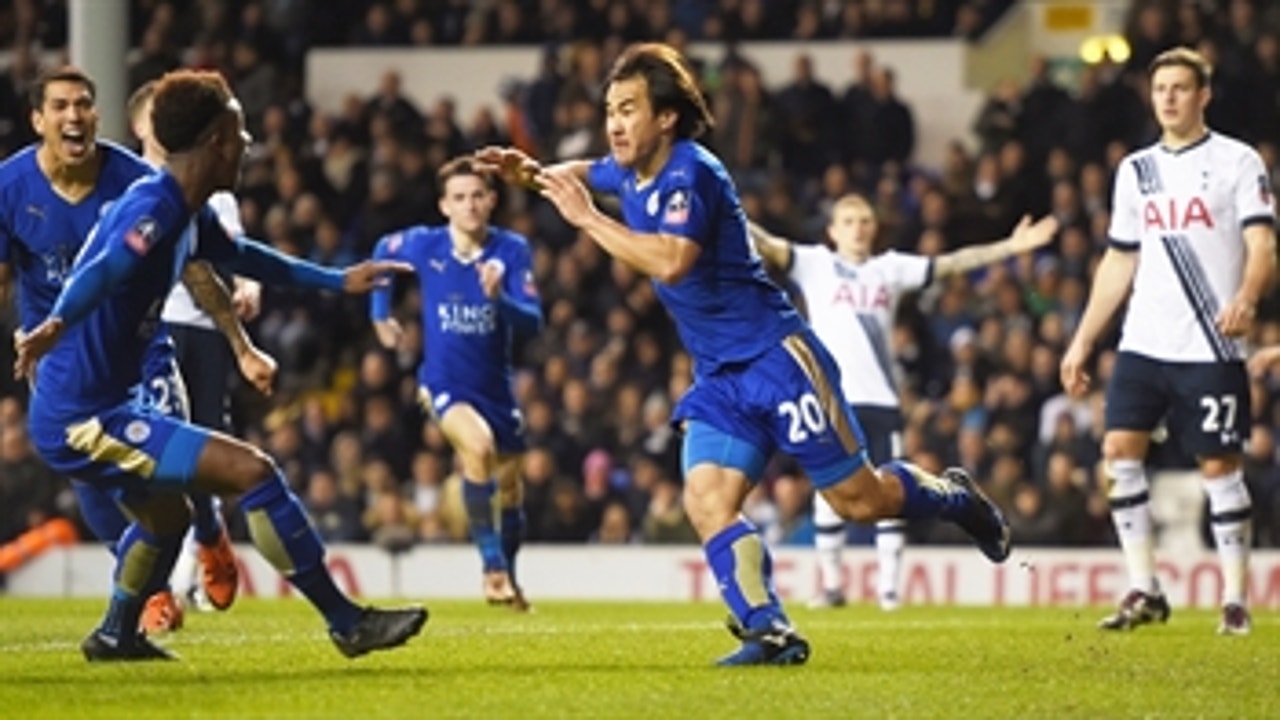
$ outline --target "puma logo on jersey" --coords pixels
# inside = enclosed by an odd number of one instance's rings
[[[44,211],[41,207],[31,204],[29,204],[26,209],[28,213],[36,216],[42,219],[45,217]]]
[[[427,262],[435,271],[439,272],[443,272],[445,269],[445,263],[441,260],[432,259]]]
[[[1165,231],[1186,230],[1198,225],[1206,229],[1213,229],[1216,225],[1203,199],[1197,196],[1192,196],[1189,201],[1181,201],[1176,196],[1162,199],[1150,199],[1145,202],[1142,209],[1142,218],[1144,231],[1160,230]]]

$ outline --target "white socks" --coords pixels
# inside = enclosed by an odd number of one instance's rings
[[[845,528],[844,519],[838,515],[821,493],[815,493],[814,500],[815,547],[817,552],[819,573],[821,586],[825,593],[843,593],[842,551],[845,544]]]
[[[1211,527],[1217,549],[1223,581],[1222,605],[1232,604],[1245,605],[1247,590],[1247,574],[1249,550],[1251,543],[1251,500],[1240,469],[1221,477],[1204,479],[1204,488],[1209,501]]]
[[[878,562],[878,571],[877,590],[881,608],[887,610],[897,609],[901,601],[900,584],[903,551],[905,544],[906,522],[899,519],[877,521],[875,543]]]
[[[1131,587],[1152,594],[1159,594],[1160,590],[1155,575],[1155,561],[1151,527],[1149,487],[1142,460],[1112,460],[1105,465],[1110,482],[1108,493],[1113,521],[1126,563]]]

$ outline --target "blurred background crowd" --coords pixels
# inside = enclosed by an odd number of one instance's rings
[[[1018,544],[1059,546],[1111,544],[1111,523],[1098,469],[1102,394],[1113,353],[1099,353],[1094,393],[1076,402],[1061,394],[1057,364],[1087,299],[1093,268],[1106,246],[1111,180],[1124,153],[1155,138],[1144,68],[1154,54],[1177,43],[1195,46],[1215,63],[1210,126],[1255,144],[1280,182],[1280,5],[1239,0],[1143,0],[1128,11],[1129,59],[1088,65],[1070,86],[1038,60],[1026,82],[1004,81],[991,88],[966,138],[955,138],[942,164],[917,163],[912,99],[895,90],[895,75],[921,70],[883,65],[855,41],[867,37],[977,36],[1011,4],[1008,0],[799,0],[352,0],[313,13],[302,0],[134,0],[129,75],[131,88],[179,66],[221,69],[241,97],[255,140],[239,196],[246,229],[284,251],[335,266],[368,256],[379,236],[410,224],[440,222],[434,172],[445,160],[487,144],[514,143],[547,160],[605,153],[599,100],[604,74],[616,52],[633,39],[661,38],[683,47],[690,40],[810,39],[846,42],[855,72],[847,86],[829,86],[816,78],[800,44],[787,82],[767,88],[749,52],[731,51],[717,64],[692,56],[718,121],[707,140],[734,174],[748,215],[772,231],[801,242],[821,242],[831,203],[846,192],[864,192],[879,214],[882,246],[931,255],[1004,236],[1023,214],[1056,216],[1063,228],[1050,250],[929,288],[904,302],[893,340],[904,387],[905,454],[932,470],[956,463],[973,469],[1011,518]],[[695,542],[680,506],[679,437],[667,424],[672,403],[690,384],[690,364],[647,280],[611,260],[533,195],[505,189],[495,221],[530,237],[548,325],[521,347],[517,387],[527,426],[526,499],[531,542],[652,543]],[[389,548],[465,539],[466,521],[449,446],[415,404],[414,369],[422,351],[417,292],[401,283],[396,311],[410,332],[396,353],[377,348],[363,301],[267,288],[253,335],[281,363],[278,393],[268,402],[232,378],[236,431],[277,458],[328,540],[378,542]],[[504,104],[462,119],[449,97],[409,98],[392,68],[334,114],[314,111],[301,94],[304,53],[314,46],[486,45],[540,44],[544,61],[504,88]],[[1,373],[0,386],[0,543],[54,514],[76,515],[66,486],[38,462],[23,432],[23,390]],[[66,5],[58,0],[17,0],[0,11],[0,42],[13,49],[0,85],[0,149],[6,154],[32,140],[24,94],[43,54],[67,44]],[[1275,439],[1280,377],[1256,380],[1246,476],[1254,495],[1256,544],[1280,547]],[[811,542],[810,485],[792,464],[779,459],[749,500],[748,512],[777,544]],[[1255,341],[1280,343],[1280,304],[1274,294],[1263,305]],[[940,527],[912,527],[916,542],[961,542]],[[1175,448],[1159,446],[1151,461],[1169,469],[1188,464]],[[7,338],[15,318],[7,312],[0,323]]]

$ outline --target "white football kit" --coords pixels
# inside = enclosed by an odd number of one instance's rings
[[[1210,131],[1203,140],[1174,152],[1157,143],[1132,153],[1121,162],[1115,183],[1113,209],[1109,235],[1115,248],[1140,252],[1128,309],[1122,330],[1120,349],[1162,361],[1185,362],[1241,361],[1245,357],[1242,339],[1226,338],[1216,327],[1216,317],[1241,287],[1246,250],[1240,231],[1251,223],[1274,223],[1273,201],[1267,173],[1259,153],[1244,143]]]
[[[890,251],[872,257],[860,264],[850,262],[824,246],[793,246],[789,276],[805,297],[810,325],[835,359],[840,369],[842,389],[850,405],[899,408],[899,399],[890,339],[895,311],[904,293],[924,287],[932,279],[932,260],[926,257]]]

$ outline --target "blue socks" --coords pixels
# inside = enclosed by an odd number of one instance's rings
[[[900,516],[905,519],[928,518],[938,518],[952,520],[968,506],[969,496],[963,492],[959,492],[948,482],[912,464],[897,459],[882,466],[882,470],[890,472],[900,480],[904,493],[904,498]]]
[[[296,496],[289,489],[277,468],[273,477],[244,493],[240,500],[253,542],[261,554],[287,578],[291,584],[309,600],[326,619],[331,630],[346,635],[360,618],[360,609],[336,586],[323,561],[324,549]]]
[[[146,600],[155,592],[165,586],[182,544],[182,533],[170,538],[158,538],[134,523],[128,526],[117,543],[117,559],[114,577],[114,587],[107,613],[100,627],[100,633],[117,639],[130,638],[136,634],[141,613]]]
[[[189,495],[192,511],[192,525],[194,538],[198,544],[208,547],[215,544],[222,532],[222,525],[214,504],[215,500],[211,495]]]
[[[704,551],[723,598],[738,622],[748,630],[758,630],[766,628],[778,621],[789,624],[774,590],[772,579],[772,562],[771,557],[757,529],[745,519],[740,519],[713,537],[705,544]]]
[[[516,557],[521,546],[526,527],[526,517],[522,506],[503,508],[501,512],[501,543],[502,551],[513,585],[516,581]]]
[[[113,555],[117,555],[117,547],[130,522],[110,492],[90,483],[72,480],[72,484],[83,521],[98,539],[106,544]]]
[[[471,537],[481,553],[484,572],[506,571],[508,568],[502,540],[494,523],[492,497],[496,489],[496,483],[491,479],[484,483],[477,483],[464,477],[463,482],[463,498],[469,521]]]

